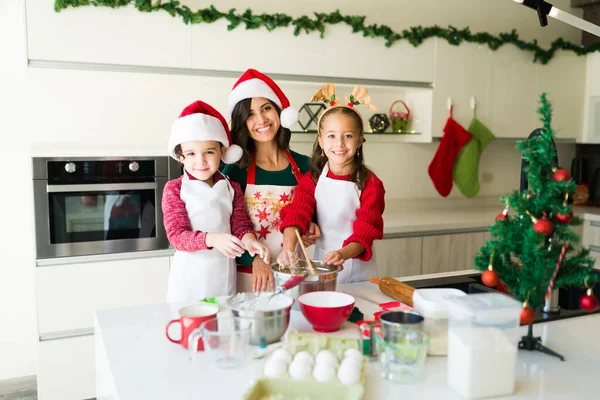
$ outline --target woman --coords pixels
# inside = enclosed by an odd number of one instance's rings
[[[296,187],[302,175],[309,170],[309,158],[289,149],[291,134],[289,128],[297,122],[298,114],[294,108],[290,107],[288,99],[275,82],[265,75],[253,69],[249,69],[239,79],[234,86],[228,98],[228,110],[231,121],[231,130],[232,142],[243,149],[242,158],[234,165],[227,165],[223,171],[232,180],[240,184],[244,193],[244,202],[258,239],[269,248],[271,259],[275,260],[282,249],[283,236],[279,229],[280,220],[279,211],[291,201]],[[273,278],[270,268],[260,257],[251,257],[246,253],[237,260],[243,266],[251,267],[253,291],[274,290]],[[313,244],[320,236],[319,228],[312,223],[307,235],[303,236],[303,241],[308,245]],[[250,286],[243,273],[250,270],[241,268],[242,274],[238,273],[238,291],[248,291]]]

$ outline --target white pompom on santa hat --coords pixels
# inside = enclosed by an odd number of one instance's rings
[[[241,159],[243,152],[241,147],[232,143],[228,125],[224,117],[215,109],[207,103],[200,101],[195,101],[184,109],[177,120],[173,123],[168,143],[169,154],[177,160],[177,156],[174,152],[176,146],[188,141],[216,141],[221,143],[225,148],[221,160],[227,164],[233,164]]]
[[[280,88],[272,79],[256,70],[252,69],[248,69],[237,81],[229,95],[228,100],[228,108],[229,120],[231,118],[234,107],[241,101],[245,99],[262,97],[270,100],[276,104],[281,110],[280,120],[282,126],[289,129],[298,121],[298,112],[295,108],[291,107],[288,99]]]

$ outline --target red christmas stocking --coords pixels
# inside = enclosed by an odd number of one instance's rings
[[[442,197],[448,196],[451,191],[453,178],[452,176],[453,166],[460,151],[465,144],[471,140],[472,135],[468,132],[452,118],[452,106],[451,108],[450,115],[443,130],[444,134],[435,155],[428,168],[429,175],[436,189]]]

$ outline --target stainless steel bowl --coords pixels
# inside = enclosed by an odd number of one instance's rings
[[[251,301],[258,295],[264,296],[272,294],[272,292],[264,292],[260,293],[240,293],[228,299],[226,303],[230,306],[234,315],[251,321],[250,336],[250,344],[254,345],[269,344],[278,342],[287,330],[289,324],[290,312],[293,303],[281,308],[266,311],[256,310],[251,307],[245,310],[242,305],[244,302]],[[277,296],[285,296],[281,294]],[[276,301],[274,297],[273,301]]]
[[[285,292],[285,294],[291,297],[295,300],[292,308],[299,311],[299,306],[297,299],[301,294],[317,291],[335,291],[337,284],[337,275],[342,270],[342,266],[326,265],[321,265],[321,261],[311,260],[312,265],[315,270],[315,274],[310,273],[306,260],[300,260],[297,265],[291,268],[288,266],[281,266],[277,263],[271,264],[271,269],[273,273],[275,282],[275,287],[279,286],[293,276],[309,273],[305,278],[304,282],[297,286]]]

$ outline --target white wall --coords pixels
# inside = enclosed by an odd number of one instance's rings
[[[3,186],[0,207],[3,212],[0,233],[1,258],[0,268],[0,379],[35,374],[35,302],[33,292],[34,248],[30,147],[39,145],[80,147],[120,146],[125,154],[141,144],[162,152],[172,120],[186,104],[199,97],[224,111],[227,92],[233,80],[183,76],[37,69],[27,68],[24,0],[0,1],[0,159],[0,168]],[[369,3],[356,0],[278,2],[275,10],[271,0],[238,1],[226,0],[215,3],[222,10],[236,6],[240,11],[249,6],[256,12],[286,12],[296,15],[339,9],[346,14],[367,15],[369,23],[385,23],[396,29],[413,25],[470,26],[473,31],[509,31],[516,27],[524,39],[538,38],[543,45],[560,35],[572,41],[579,41],[579,32],[556,21],[550,21],[550,26],[542,29],[538,26],[536,14],[507,0],[389,0]],[[366,146],[367,161],[381,176],[387,188],[388,198],[438,197],[425,171],[439,144],[409,144],[385,145],[371,143]],[[517,186],[520,157],[513,149],[514,144],[498,142],[489,146],[482,161],[481,173],[494,173],[492,182],[482,184],[481,195],[500,195]],[[92,18],[98,9],[91,8],[62,11]],[[380,40],[373,40],[373,46],[381,46],[382,60],[373,60],[373,71],[376,76],[377,63],[385,63],[385,48]],[[264,52],[266,57],[277,57],[277,49],[261,48],[260,44],[254,44],[257,52]],[[555,0],[555,5],[570,12],[569,0]],[[29,0],[51,8],[54,0]],[[183,2],[193,8],[210,4],[198,1]],[[308,154],[309,144],[300,144],[294,147]],[[145,116],[149,114],[155,115],[150,124]],[[289,44],[293,47],[294,37],[289,35]],[[225,48],[220,57],[229,57]],[[460,196],[455,190],[450,196]]]

